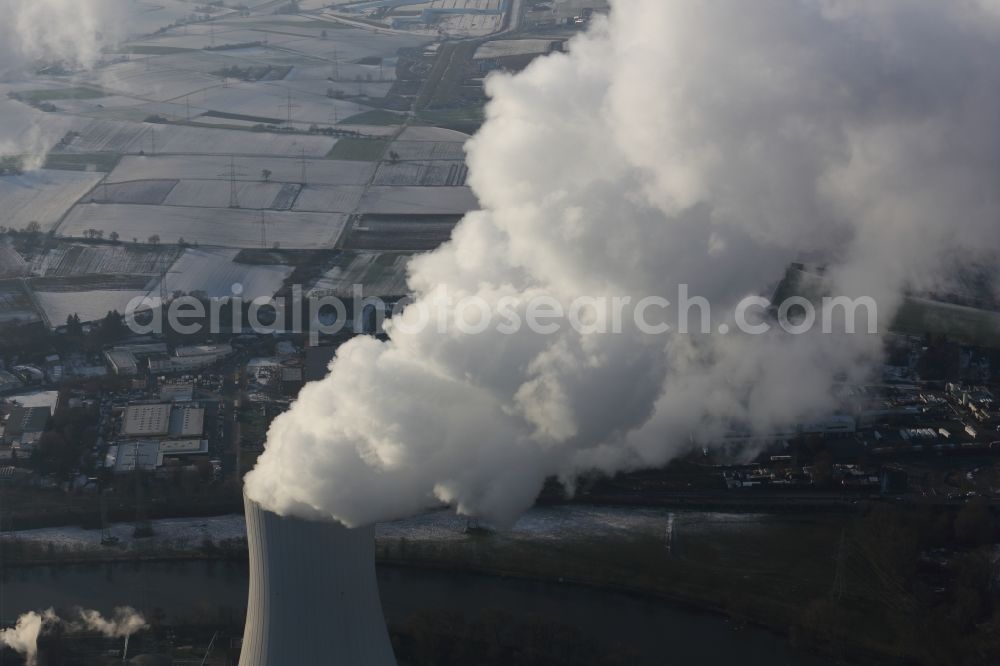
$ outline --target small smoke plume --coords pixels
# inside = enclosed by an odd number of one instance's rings
[[[77,609],[78,619],[64,620],[51,608],[40,613],[32,611],[24,614],[19,617],[14,627],[0,631],[0,646],[5,645],[24,656],[28,666],[33,666],[37,663],[38,639],[44,630],[59,627],[67,633],[92,632],[111,638],[124,638],[149,627],[143,616],[130,607],[120,607],[115,609],[110,619],[105,618],[96,610]]]
[[[579,296],[664,296],[675,303],[680,283],[711,303],[711,331],[733,321],[735,303],[749,294],[769,292],[790,260],[805,257],[825,264],[832,291],[851,298],[872,297],[884,329],[907,289],[934,287],[959,262],[989,261],[1000,246],[1000,15],[994,3],[975,0],[759,0],[750,8],[741,0],[617,0],[609,17],[572,42],[568,53],[541,58],[518,75],[491,75],[486,124],[468,146],[470,181],[484,208],[465,217],[448,244],[411,262],[409,284],[433,321],[455,319],[444,298],[478,297],[494,307],[503,300],[522,318],[531,297],[546,293],[565,307]],[[389,325],[389,342],[357,338],[341,348],[326,380],[307,386],[296,404],[272,424],[266,450],[246,480],[247,495],[276,512],[360,524],[407,515],[437,501],[505,525],[533,503],[546,477],[556,474],[568,483],[585,470],[622,471],[663,464],[690,449],[692,436],[707,442],[734,426],[764,433],[830,412],[837,380],[863,380],[881,361],[880,337],[866,334],[645,335],[627,325],[621,334],[575,332],[501,334],[492,326],[478,336],[405,326],[419,309],[414,305]]]
[[[51,609],[41,614],[34,612],[27,613],[19,617],[14,627],[7,629],[0,630],[0,646],[6,645],[15,651],[25,656],[28,666],[33,666],[37,661],[37,646],[38,638],[41,633],[43,626],[52,622],[53,617]]]
[[[110,619],[104,618],[98,611],[81,609],[78,611],[80,620],[69,624],[73,631],[89,631],[99,633],[110,638],[123,638],[148,627],[144,617],[131,607],[117,607]]]

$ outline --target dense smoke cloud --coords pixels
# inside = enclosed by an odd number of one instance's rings
[[[582,295],[663,296],[674,302],[680,283],[711,302],[712,329],[732,321],[734,304],[749,293],[768,293],[791,259],[803,257],[827,264],[831,288],[840,295],[876,298],[880,327],[887,326],[906,288],[928,288],[946,278],[955,261],[986,260],[998,248],[1000,159],[1000,16],[987,2],[923,0],[762,0],[758,2],[682,0],[618,0],[610,16],[571,44],[570,52],[539,59],[521,74],[490,77],[487,122],[468,147],[471,182],[485,210],[468,215],[445,247],[411,262],[410,286],[436,319],[445,291],[456,299],[474,294],[493,304],[506,297],[522,315],[531,296],[546,293],[565,304]],[[588,468],[613,472],[662,464],[689,449],[692,436],[707,441],[735,426],[765,432],[830,412],[835,381],[864,379],[882,358],[878,335],[806,334],[649,336],[628,327],[619,335],[520,332],[515,335],[403,331],[399,321],[390,323],[390,342],[359,338],[341,348],[327,380],[306,387],[297,403],[273,423],[265,452],[245,482],[249,497],[278,512],[335,519],[353,525],[405,515],[437,501],[505,525],[531,504],[547,475],[570,481]]]
[[[38,650],[38,638],[44,630],[59,627],[67,633],[88,632],[98,633],[109,638],[124,638],[148,627],[143,616],[130,607],[119,607],[114,610],[113,616],[109,619],[105,618],[96,610],[77,609],[77,619],[63,619],[51,608],[40,613],[32,611],[24,614],[19,617],[14,627],[0,630],[0,647],[5,645],[24,656],[28,666],[36,665]]]

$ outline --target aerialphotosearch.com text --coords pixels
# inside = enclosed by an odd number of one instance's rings
[[[183,294],[165,301],[149,296],[133,299],[126,308],[125,323],[135,334],[161,334],[168,331],[184,335],[250,331],[257,334],[308,334],[314,340],[343,332],[376,333],[387,327],[405,334],[418,334],[432,327],[438,333],[484,334],[491,331],[511,335],[527,330],[540,335],[554,335],[567,327],[581,334],[618,334],[633,331],[648,335],[681,334],[729,334],[736,331],[748,335],[763,335],[778,327],[790,335],[801,335],[818,329],[824,333],[877,333],[877,303],[870,297],[827,296],[816,302],[796,295],[777,303],[758,295],[750,295],[724,309],[725,318],[714,318],[711,303],[705,297],[691,295],[686,284],[679,285],[674,300],[661,296],[579,296],[569,299],[547,294],[513,294],[487,298],[481,295],[452,296],[443,286],[417,299],[407,297],[391,300],[365,295],[361,285],[353,285],[351,298],[312,292],[305,294],[300,286],[293,286],[287,296],[244,299],[242,285],[234,284],[230,296],[209,298]]]

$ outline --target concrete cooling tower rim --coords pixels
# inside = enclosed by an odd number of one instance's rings
[[[244,498],[250,559],[250,580],[247,617],[239,666],[392,666],[396,664],[381,607],[374,565],[374,527],[349,529],[333,522],[315,522],[279,516]]]

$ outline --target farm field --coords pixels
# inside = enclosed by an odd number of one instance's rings
[[[398,154],[400,160],[422,160],[426,161],[433,160],[461,161],[465,159],[464,143],[456,141],[420,141],[398,140],[391,143],[390,150]]]
[[[165,179],[206,180],[229,180],[230,158],[222,156],[125,156],[109,177],[110,182]],[[307,181],[311,185],[364,185],[369,181],[374,170],[374,165],[362,162],[306,159]],[[272,172],[270,180],[274,182],[301,183],[302,160],[293,158],[248,157],[236,157],[234,161],[239,181],[258,182],[264,180],[262,172],[266,169]]]
[[[47,170],[43,169],[16,176],[5,176],[0,178],[0,226],[22,230],[32,221],[38,222],[44,232],[51,230],[71,207],[101,180],[100,173]]]
[[[178,180],[150,180],[148,181],[135,181],[103,185],[97,188],[92,192],[90,200],[105,203],[116,203],[154,205],[162,204],[164,200],[178,184]]]
[[[512,39],[510,40],[495,40],[484,43],[475,51],[474,59],[486,59],[535,54],[545,54],[552,50],[553,40],[545,39]]]
[[[456,162],[442,161],[438,162],[415,162],[381,163],[372,184],[382,186],[465,186],[469,170],[463,162]]]
[[[133,36],[151,33],[176,21],[187,17],[193,12],[193,5],[183,0],[112,0],[120,6],[119,12],[128,14],[128,20],[127,24]]]
[[[8,240],[4,239],[0,241],[0,278],[18,277],[24,275],[28,270],[28,265],[18,252],[13,248]]]
[[[372,125],[399,126],[404,122],[405,117],[398,113],[382,110],[372,110],[356,115],[343,120],[341,124],[354,125]]]
[[[261,244],[261,215],[259,211],[238,209],[162,206],[81,204],[74,208],[59,229],[59,235],[66,237],[81,237],[91,228],[103,231],[106,238],[114,230],[124,239],[136,238],[144,242],[154,235],[164,244],[177,244],[182,237],[187,242],[201,245],[238,248],[259,248]],[[346,215],[284,211],[267,213],[267,237],[285,249],[317,249],[334,247],[346,224]]]
[[[470,188],[464,187],[412,187],[408,186],[394,187],[373,186],[367,190],[360,205],[360,212],[381,215],[401,215],[412,214],[417,215],[464,214],[479,207],[478,201]]]
[[[200,180],[186,180],[178,183],[163,203],[170,206],[187,206],[217,208],[228,208],[230,201],[230,189],[229,182]],[[240,183],[237,188],[238,207],[246,209],[271,209],[286,185],[279,183],[258,183]]]
[[[40,314],[36,309],[23,281],[18,279],[0,280],[0,324],[7,324],[16,322],[23,323],[37,322],[41,319]]]
[[[70,171],[101,172],[99,176],[109,172],[118,164],[119,156],[113,153],[67,153],[51,152],[46,157],[43,168],[51,170]]]
[[[283,86],[260,82],[256,83],[239,82],[228,87],[217,87],[207,91],[204,100],[199,100],[197,104],[199,109],[277,120],[284,123],[287,116],[288,92]],[[307,123],[332,124],[334,118],[345,118],[365,111],[369,108],[347,100],[330,99],[323,95],[300,93],[293,93],[292,98],[293,110],[292,116],[295,121]]]
[[[167,293],[179,291],[189,294],[199,292],[208,297],[224,298],[233,296],[233,285],[240,285],[242,298],[247,301],[260,297],[272,297],[280,288],[293,271],[291,266],[239,264],[234,261],[240,250],[231,249],[196,249],[186,249],[173,265],[166,277]],[[153,291],[158,293],[159,287],[158,282]]]
[[[202,72],[176,69],[163,69],[158,65],[150,65],[144,58],[109,66],[99,74],[102,86],[110,93],[146,101],[168,101],[220,85],[222,81],[218,78]]]
[[[111,311],[124,312],[129,302],[136,298],[141,298],[148,293],[144,290],[103,290],[89,291],[44,292],[35,290],[34,295],[43,312],[45,320],[50,327],[54,328],[65,325],[68,317],[76,313],[83,322],[92,322],[103,318]]]
[[[69,243],[61,243],[35,260],[31,267],[31,274],[42,277],[65,277],[83,275],[159,275],[170,266],[181,252],[177,247],[159,247],[128,245],[96,245]]]
[[[112,152],[117,153],[127,152],[129,146],[138,140],[146,130],[146,125],[118,121],[94,120],[76,130],[69,142],[60,146],[60,150],[65,152],[82,153]]]
[[[438,142],[446,142],[463,144],[471,138],[468,134],[450,129],[428,126],[417,126],[409,126],[400,133],[399,140],[421,142],[425,141]]]
[[[347,250],[400,251],[414,252],[432,250],[449,239],[454,228],[461,219],[461,215],[365,215],[346,233],[340,247]]]
[[[86,86],[74,86],[72,87],[65,87],[45,88],[21,91],[17,93],[18,97],[26,101],[34,103],[50,101],[84,99],[95,99],[107,96],[106,92],[97,88]]]
[[[406,284],[406,267],[412,255],[408,253],[389,253],[358,251],[342,251],[334,260],[334,264],[310,288],[307,295],[316,297],[328,295],[346,298],[353,296],[353,288],[355,284],[363,285],[363,295],[382,297],[406,295],[409,291]]]
[[[292,210],[301,211],[350,213],[357,209],[365,189],[360,186],[311,186],[302,190],[296,200]]]
[[[155,132],[156,154],[224,155],[295,156],[304,154],[308,157],[323,158],[333,147],[337,140],[331,137],[220,129],[214,129],[168,125],[147,125],[144,134]],[[141,150],[149,151],[150,140],[146,137],[137,137],[124,152],[137,153]]]
[[[348,138],[339,140],[329,154],[330,159],[374,162],[379,160],[385,150],[387,142],[381,139],[370,139]]]
[[[366,80],[359,81],[351,77],[342,75],[339,81],[330,81],[327,77],[315,78],[298,78],[293,80],[285,79],[280,84],[284,89],[292,91],[297,98],[299,93],[319,97],[326,97],[328,90],[339,91],[345,95],[358,95],[378,99],[387,96],[394,83],[385,76],[384,69],[380,73],[376,65],[374,74],[367,73],[361,78],[364,79],[370,74],[374,80],[370,81]],[[324,73],[329,76],[330,68],[324,68]]]

